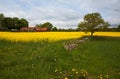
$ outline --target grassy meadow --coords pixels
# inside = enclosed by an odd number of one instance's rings
[[[86,41],[81,41],[81,39],[85,39],[82,37],[85,35],[90,35],[89,33],[85,34],[82,32],[44,32],[40,33],[32,32],[25,33],[21,32],[22,33],[6,32],[0,32],[0,79],[88,79],[86,78],[78,77],[82,75],[80,74],[87,76],[86,75],[91,79],[120,79],[120,32],[97,32],[95,33],[96,37],[91,38],[87,37],[89,39]],[[64,45],[67,44],[75,43],[76,45],[76,41],[79,41],[74,49],[70,50],[67,50]],[[82,73],[81,71],[87,72],[85,73],[87,74]]]

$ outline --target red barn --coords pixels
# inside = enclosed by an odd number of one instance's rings
[[[36,33],[37,32],[40,32],[47,31],[47,28],[35,28]]]
[[[23,27],[19,30],[22,31],[35,31],[34,27]]]
[[[33,27],[23,27],[19,30],[22,31],[27,32],[25,31],[31,32],[35,32],[33,31],[39,32],[43,32],[49,30],[47,28],[43,28]]]

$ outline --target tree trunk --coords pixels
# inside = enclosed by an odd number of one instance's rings
[[[91,37],[93,37],[93,35],[94,31],[91,31]]]

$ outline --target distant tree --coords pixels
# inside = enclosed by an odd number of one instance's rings
[[[93,34],[96,28],[104,27],[106,22],[105,23],[104,19],[102,19],[101,15],[98,13],[89,13],[91,14],[86,14],[84,17],[84,21],[78,24],[78,27],[81,28],[85,29],[87,31],[91,31],[91,36],[93,36]]]
[[[19,30],[20,29],[19,24],[19,18],[15,17],[13,18],[14,28],[12,29],[18,29]]]
[[[4,14],[0,14],[0,27],[2,27],[2,21],[3,21],[5,17],[4,18]]]
[[[24,18],[20,19],[16,17],[10,18],[12,17],[6,17],[2,14],[0,14],[0,27],[2,31],[2,29],[5,30],[3,29],[8,30],[5,28],[8,28],[10,30],[16,30],[14,29],[18,30],[22,27],[28,27],[28,21],[25,19]]]
[[[2,22],[2,26],[5,27],[6,27],[11,30],[12,29],[14,28],[14,23],[13,19],[9,17],[5,17],[3,21]]]
[[[22,20],[21,18],[18,22],[18,28],[24,27],[28,27],[29,25],[27,20],[22,18]]]
[[[76,28],[76,31],[83,31],[79,28]]]
[[[120,32],[120,25],[118,25],[117,30],[118,31]]]
[[[36,24],[35,27],[41,27],[42,24]]]
[[[42,23],[41,27],[45,27],[48,28],[48,31],[51,31],[53,26],[50,22],[47,22],[43,24]]]
[[[40,27],[39,24],[36,24],[35,27]]]
[[[52,30],[53,31],[57,31],[57,27],[53,27]]]

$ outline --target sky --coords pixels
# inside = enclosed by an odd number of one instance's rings
[[[78,23],[79,23],[84,20],[83,19],[84,15],[89,14],[87,13],[92,13],[96,12],[100,13],[103,19],[108,22],[112,25],[114,24],[119,25],[120,23],[120,0],[0,0],[0,13],[2,13],[7,17],[13,17],[24,18],[29,22],[29,26],[35,26],[37,24],[42,24],[46,22],[50,22],[51,23],[58,28],[77,28]]]

